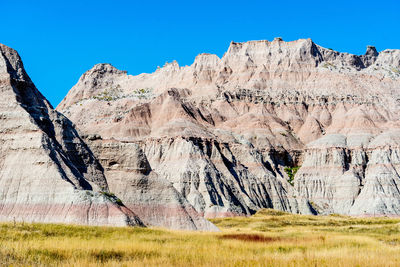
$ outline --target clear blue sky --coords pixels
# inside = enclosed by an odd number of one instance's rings
[[[271,40],[275,37],[281,37],[287,41],[302,38],[311,38],[320,45],[343,52],[363,54],[367,45],[375,45],[379,51],[388,48],[400,48],[400,0],[363,1],[341,0],[322,1],[253,1],[249,0],[211,1],[122,1],[83,1],[52,1],[0,0],[0,42],[18,50],[23,60],[28,73],[40,91],[56,106],[78,80],[81,74],[97,63],[107,62],[132,74],[152,72],[167,61],[177,60],[180,65],[190,65],[197,54],[204,52],[214,53],[221,57],[227,49],[230,41],[241,41],[267,39]]]

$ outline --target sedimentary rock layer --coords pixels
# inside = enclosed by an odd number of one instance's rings
[[[155,226],[167,227],[171,229],[202,230],[215,231],[219,230],[213,224],[203,218],[173,186],[170,182],[153,171],[152,170],[144,153],[137,144],[119,142],[114,140],[105,141],[101,140],[89,141],[94,152],[97,156],[104,167],[110,191],[117,195],[129,209],[139,216],[146,225]]]
[[[145,155],[137,145],[114,142],[98,142],[92,146],[98,156],[96,157],[66,117],[53,109],[46,99],[41,95],[25,72],[21,60],[16,51],[0,44],[0,90],[2,98],[0,100],[0,221],[23,221],[71,223],[94,225],[111,225],[115,226],[134,225],[162,226],[175,229],[196,230],[218,230],[214,225],[200,216],[184,197],[166,180],[159,177],[151,169]],[[86,137],[88,142],[96,142],[96,135]]]
[[[288,42],[276,39],[271,41],[232,42],[223,57],[207,54],[198,55],[191,66],[180,67],[177,62],[170,63],[152,73],[132,76],[107,64],[98,64],[84,74],[57,108],[69,117],[83,133],[89,136],[97,134],[100,139],[138,145],[144,153],[153,171],[160,177],[169,181],[182,196],[199,212],[207,217],[250,214],[258,209],[268,207],[298,213],[337,213],[357,215],[399,215],[399,183],[397,151],[400,126],[399,100],[400,96],[400,50],[385,50],[378,53],[374,47],[368,47],[366,54],[360,56],[338,52],[318,46],[309,39]],[[117,157],[117,153],[111,153],[106,157],[110,161]]]
[[[131,211],[124,206],[107,197],[108,187],[102,168],[88,147],[80,138],[69,120],[53,109],[44,97],[37,90],[25,72],[21,60],[16,51],[3,45],[0,45],[0,189],[0,221],[11,221],[72,223],[94,225],[111,225],[115,226],[130,225],[142,225],[140,219]]]

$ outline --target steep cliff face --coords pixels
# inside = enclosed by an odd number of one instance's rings
[[[322,213],[342,213],[360,216],[389,215],[400,215],[399,174],[398,170],[399,164],[399,142],[400,134],[399,130],[393,130],[375,136],[371,135],[328,135],[309,144],[306,150],[303,164],[296,177],[296,187],[301,195],[312,201],[314,208]]]
[[[108,192],[108,186],[101,167],[86,144],[80,138],[69,120],[53,109],[47,101],[37,90],[25,72],[21,60],[16,51],[0,44],[0,144],[0,221],[23,221],[69,223],[96,225],[141,225],[142,223],[133,212],[109,198],[99,191]]]
[[[338,213],[360,215],[398,215],[398,178],[395,140],[399,129],[400,69],[400,50],[385,50],[378,53],[374,47],[368,47],[365,55],[360,56],[338,52],[318,46],[309,39],[287,42],[277,39],[273,41],[254,41],[242,43],[231,43],[223,58],[208,54],[199,54],[191,66],[181,67],[175,62],[168,64],[152,73],[132,76],[107,64],[98,64],[84,74],[57,108],[70,118],[86,134],[98,134],[104,139],[139,145],[144,152],[152,169],[163,179],[167,179],[184,198],[199,212],[209,217],[251,213],[260,208],[267,207],[302,213]],[[301,167],[294,176],[295,167]]]

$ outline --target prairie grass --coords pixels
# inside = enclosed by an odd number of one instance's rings
[[[237,217],[211,220],[222,230],[217,233],[178,231],[150,228],[129,228],[95,227],[49,224],[36,224],[8,223],[0,224],[0,263],[4,266],[119,266],[322,266],[400,266],[400,219],[388,218],[352,218],[344,216],[313,216],[295,215],[273,210],[263,210],[250,217]]]

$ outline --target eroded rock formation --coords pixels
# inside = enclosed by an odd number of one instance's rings
[[[142,225],[140,219],[129,209],[107,196],[108,186],[101,166],[85,143],[80,138],[70,121],[58,112],[54,110],[44,97],[39,93],[25,72],[21,60],[16,51],[0,44],[0,122],[0,221],[11,221],[72,223],[94,225],[111,225],[115,226],[130,225]]]
[[[147,158],[150,167],[160,178],[170,182],[178,192],[200,213],[207,217],[250,214],[258,209],[267,207],[298,213],[336,213],[358,215],[396,215],[400,214],[399,173],[399,146],[400,50],[385,50],[378,53],[374,47],[368,47],[366,54],[361,56],[338,52],[318,46],[309,39],[287,42],[278,39],[271,41],[232,42],[228,50],[222,58],[208,54],[199,54],[191,66],[180,67],[177,62],[170,63],[152,73],[132,76],[107,64],[98,64],[84,74],[57,108],[72,120],[83,133],[89,136],[98,135],[102,139],[87,141],[103,159],[110,162],[125,154],[125,148],[114,149],[98,148],[105,142],[138,146]],[[291,182],[288,173],[296,166],[301,167]],[[109,168],[116,172],[122,171],[123,166],[114,165]],[[129,156],[123,156],[123,161],[136,164]],[[116,180],[116,187],[124,185],[124,180]]]
[[[138,145],[132,143],[128,143],[111,140],[104,141],[99,140],[92,143],[91,147],[105,169],[105,173],[110,191],[119,197],[127,207],[140,217],[145,224],[151,226],[156,226],[167,227],[171,229],[200,230],[207,230],[214,231],[219,230],[213,224],[203,218],[177,190],[173,186],[170,182],[153,171],[144,153]]]
[[[170,183],[153,172],[142,150],[136,145],[110,141],[93,145],[96,156],[78,134],[71,121],[54,109],[35,87],[25,71],[21,60],[16,51],[0,44],[0,91],[2,97],[0,101],[0,172],[0,221],[11,221],[68,223],[117,226],[136,225],[162,226],[176,229],[199,230],[218,230],[215,226],[196,212],[186,199],[182,197]],[[97,134],[86,137],[93,141],[99,138]]]

